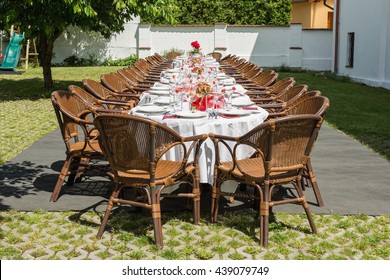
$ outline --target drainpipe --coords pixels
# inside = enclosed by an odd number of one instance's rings
[[[339,24],[340,6],[340,1],[342,0],[336,0],[336,8],[335,27],[335,34],[334,59],[334,73],[337,74],[338,74],[338,59],[339,49],[338,51],[339,45]]]
[[[323,5],[329,8],[329,9],[334,10],[334,7],[332,7],[325,2],[328,0],[324,0],[323,4],[325,4]]]

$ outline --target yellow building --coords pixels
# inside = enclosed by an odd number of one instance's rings
[[[334,0],[292,0],[292,16],[291,23],[301,23],[303,28],[333,28],[333,14]]]

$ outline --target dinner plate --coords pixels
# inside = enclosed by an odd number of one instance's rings
[[[206,117],[207,115],[207,113],[202,111],[179,111],[174,114],[176,115],[183,118],[199,118]]]
[[[165,89],[166,90],[149,90],[149,94],[150,93],[157,95],[168,95],[170,94],[169,90]]]
[[[167,110],[162,106],[143,106],[138,108],[137,107],[137,112],[148,113],[161,113]]]
[[[159,97],[157,98],[153,101],[157,104],[167,105],[171,103],[170,102],[169,97]]]
[[[236,109],[227,110],[221,109],[223,110],[219,110],[218,112],[223,115],[242,116],[249,115],[252,113],[248,110]]]

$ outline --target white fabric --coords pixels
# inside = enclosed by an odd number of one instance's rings
[[[234,136],[239,136],[245,134],[258,125],[264,122],[268,115],[268,112],[261,108],[251,113],[250,115],[236,118],[226,118],[210,119],[207,117],[198,119],[172,118],[163,119],[163,115],[144,114],[137,112],[137,107],[130,112],[130,114],[146,117],[160,122],[168,126],[181,135],[186,137],[196,135],[213,133],[216,134]],[[211,140],[207,138],[201,149],[201,154],[199,162],[200,174],[200,183],[206,183],[213,184],[213,177],[215,158],[214,160],[215,153],[214,146]],[[249,148],[244,148],[239,151],[238,156],[241,158],[247,157],[252,154],[253,150]],[[172,150],[166,157],[169,159],[178,159],[181,155],[176,151]],[[221,160],[229,160],[228,153],[225,151],[221,151]]]

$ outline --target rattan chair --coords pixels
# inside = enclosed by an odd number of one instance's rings
[[[294,115],[293,111],[294,112],[297,112],[305,110],[301,107],[307,103],[303,103],[295,109],[289,113],[287,112],[292,108],[296,106],[296,105],[300,103],[304,100],[311,97],[317,96],[321,96],[321,92],[318,90],[313,90],[311,91],[307,91],[297,95],[285,102],[280,103],[276,103],[264,104],[260,105],[263,109],[267,110],[269,114],[267,118],[268,119],[287,116],[288,115]],[[315,111],[314,107],[310,110],[306,112],[308,112]]]
[[[324,117],[330,105],[329,99],[327,97],[319,95],[315,95],[315,96],[304,98],[289,108],[285,111],[285,115],[289,116],[307,114],[312,114]],[[319,207],[323,207],[324,204],[314,172],[310,157],[303,172],[302,181],[304,187],[312,188],[314,192],[317,203]]]
[[[111,196],[96,238],[101,238],[113,206],[120,204],[127,204],[151,210],[153,220],[155,241],[158,247],[163,248],[163,243],[160,204],[160,198],[162,190],[183,181],[188,183],[191,187],[188,192],[181,192],[172,196],[192,199],[193,217],[194,223],[198,223],[200,218],[200,193],[199,180],[198,157],[200,145],[208,136],[203,135],[184,138],[168,127],[152,120],[130,115],[124,115],[103,114],[96,117],[94,123],[100,134],[99,142],[105,155],[106,155],[112,169],[115,188]],[[123,188],[133,188],[143,192],[141,199],[120,199]],[[178,153],[183,157],[179,160],[173,160],[163,159],[164,154],[172,148],[179,149]],[[194,157],[190,161],[190,155]]]
[[[113,102],[123,103],[125,105],[130,105],[132,104],[137,105],[139,101],[139,97],[138,96],[134,96],[134,94],[122,94],[114,92],[110,90],[100,83],[94,80],[90,79],[84,79],[83,81],[83,85],[84,89],[93,95],[97,98],[104,101]]]
[[[51,196],[50,201],[57,201],[62,187],[67,177],[67,185],[73,185],[75,179],[79,177],[86,171],[97,166],[101,172],[101,167],[107,167],[107,165],[93,165],[89,164],[91,159],[104,159],[97,139],[98,134],[94,128],[92,121],[87,118],[93,113],[88,105],[79,97],[72,93],[64,91],[54,91],[51,96],[52,103],[55,111],[61,132],[66,148],[66,159],[60,172],[58,179]]]
[[[181,53],[175,51],[171,51],[166,54],[167,59],[172,60],[176,58],[176,57],[181,55]]]
[[[305,210],[312,232],[317,232],[308,204],[301,185],[301,178],[312,149],[313,144],[318,134],[322,119],[319,115],[300,115],[270,120],[261,124],[243,136],[235,137],[220,135],[209,135],[214,142],[216,151],[215,176],[212,194],[212,221],[216,222],[218,214],[219,202],[221,196],[253,198],[259,200],[260,222],[260,244],[266,247],[268,243],[268,229],[270,212],[273,206],[289,203],[300,204]],[[228,180],[233,180],[256,188],[252,196],[248,193],[230,193],[222,190],[223,182]],[[273,195],[274,186],[291,184],[297,193],[291,198],[275,199]],[[251,157],[242,159],[237,158],[235,153],[244,146],[253,148],[254,152]],[[231,160],[223,162],[219,159],[220,149],[227,149],[231,155]]]
[[[102,100],[97,98],[93,95],[82,88],[78,86],[74,85],[70,85],[68,88],[69,91],[83,99],[88,105],[91,111],[95,112],[99,111],[100,112],[104,112],[104,111],[108,112],[112,111],[116,112],[120,111],[124,113],[128,113],[131,109],[135,107],[137,103],[133,100],[127,102],[123,102],[111,100]]]
[[[219,52],[210,52],[212,53],[208,53],[207,55],[213,57],[218,63],[222,58],[222,54]]]
[[[127,82],[125,78],[124,78],[118,73],[110,73],[108,74],[104,74],[100,76],[101,83],[107,88],[111,91],[121,95],[122,96],[132,98],[130,97],[139,98],[140,96],[140,92],[134,90],[134,87]]]

